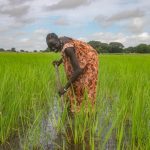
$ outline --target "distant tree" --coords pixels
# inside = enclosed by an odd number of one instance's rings
[[[122,51],[125,53],[136,53],[136,51],[135,47],[129,47],[127,48],[126,48]]]
[[[24,50],[20,50],[20,52],[26,52]]]
[[[110,48],[109,51],[111,53],[122,53],[123,51],[124,45],[122,43],[118,42],[113,42],[109,43]]]
[[[48,47],[44,50],[42,51],[44,52],[51,52],[50,48]]]
[[[139,45],[135,47],[137,53],[150,53],[150,46],[146,44],[139,44]]]
[[[97,50],[98,53],[100,53],[101,47],[100,48],[101,42],[99,41],[89,41],[88,44],[92,46],[95,50]]]
[[[5,50],[2,48],[0,48],[0,52],[4,52]]]
[[[150,50],[150,45],[148,45],[149,50]],[[149,52],[149,53],[150,53],[150,52]]]
[[[5,51],[10,52],[12,51],[8,49],[8,50]]]
[[[45,50],[41,50],[41,52],[53,52],[47,47]]]
[[[37,50],[32,51],[35,52],[37,52]]]
[[[15,48],[11,48],[11,52],[16,52],[16,49]]]
[[[110,48],[109,44],[105,43],[100,43],[100,52],[103,53],[108,53]]]

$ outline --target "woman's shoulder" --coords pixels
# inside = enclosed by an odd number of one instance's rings
[[[65,52],[63,51],[67,48],[74,47],[73,40],[72,38],[66,37],[61,37],[60,40],[63,44],[62,52]]]
[[[64,36],[59,38],[60,40],[64,45],[73,41],[73,39],[69,37]]]

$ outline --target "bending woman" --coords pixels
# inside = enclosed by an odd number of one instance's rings
[[[60,38],[54,33],[49,33],[46,38],[46,40],[47,44],[51,51],[57,52],[61,52],[62,57],[59,61],[55,61],[52,63],[59,66],[62,62],[64,64],[64,68],[67,76],[68,81],[65,86],[58,91],[58,92],[60,96],[67,92],[67,94],[69,98],[71,106],[71,112],[79,111],[82,103],[85,98],[85,95],[87,95],[88,101],[92,106],[93,108],[96,100],[96,89],[98,77],[98,54],[96,50],[92,47],[86,43],[81,41],[77,40],[67,37],[60,37]]]

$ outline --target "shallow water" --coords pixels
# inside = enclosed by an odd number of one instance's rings
[[[58,133],[57,128],[58,121],[61,117],[62,113],[63,112],[59,109],[60,107],[57,101],[54,100],[53,108],[52,106],[49,111],[45,116],[44,114],[43,118],[41,122],[40,137],[40,142],[37,147],[32,145],[28,146],[30,150],[36,149],[34,150],[57,150],[61,149],[68,150],[83,150],[81,149],[91,150],[89,139],[90,136],[88,134],[85,136],[84,143],[78,144],[74,144],[73,138],[71,135],[71,129],[68,127],[67,122],[63,126],[69,135],[70,140],[69,144],[64,133],[60,131]],[[106,127],[103,129],[100,136],[95,135],[94,140],[94,149],[97,150],[101,149],[106,135],[112,125],[112,122],[109,118],[109,120]],[[0,145],[0,150],[8,150],[12,148],[13,148],[16,150],[23,150],[23,148],[21,144],[19,143],[23,142],[23,138],[21,139],[18,138],[20,137],[12,137],[11,142],[6,147],[6,145],[2,147]],[[104,149],[107,150],[116,150],[117,148],[116,134],[116,130],[114,128],[106,144]],[[108,108],[100,117],[100,114],[98,119],[99,121],[98,125],[100,128],[102,124],[105,120],[105,118],[109,110]],[[126,144],[128,144],[128,136],[127,134],[125,141]],[[99,129],[98,127],[97,131],[97,133]]]
[[[60,132],[58,133],[55,125],[57,124],[58,118],[61,116],[62,112],[58,112],[57,109],[56,105],[58,105],[56,100],[53,109],[51,109],[47,115],[42,121],[41,143],[43,146],[44,150],[50,150],[63,149],[63,148],[66,150],[80,150],[84,149],[89,150],[91,149],[89,142],[89,139],[88,134],[85,138],[84,143],[78,144],[74,144],[73,140],[74,139],[70,136],[71,139],[69,140],[72,142],[68,143],[66,137]],[[105,136],[111,126],[111,120],[108,125],[103,131],[101,137],[99,137],[95,136],[94,139],[95,139],[94,144],[94,148],[95,150],[99,150],[100,149],[103,142]],[[105,146],[105,149],[108,150],[115,150],[117,149],[116,144],[116,134],[114,129],[109,139]],[[71,130],[67,125],[67,121],[66,124],[64,126],[66,131],[71,135],[69,130]],[[105,116],[102,116],[100,120],[102,121]],[[53,114],[55,114],[55,116],[53,119]],[[99,126],[101,124],[100,122]],[[55,124],[54,123],[55,121]]]

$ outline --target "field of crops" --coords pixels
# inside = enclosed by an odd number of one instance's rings
[[[84,112],[84,110],[72,117],[68,114],[67,105],[62,112],[61,105],[61,100],[57,94],[54,68],[51,64],[53,60],[60,58],[59,54],[47,53],[0,53],[0,145],[1,143],[0,149],[5,150],[28,150],[37,149],[35,150],[62,149],[64,150],[69,149],[83,149],[90,150],[109,149],[150,150],[150,55],[99,55],[99,79],[97,93],[96,111],[90,114]],[[66,78],[62,65],[60,68],[62,82],[66,83]]]

